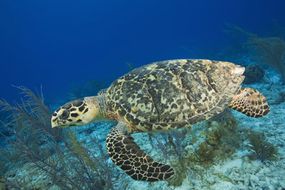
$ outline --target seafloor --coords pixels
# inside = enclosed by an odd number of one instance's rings
[[[266,74],[262,82],[248,85],[247,86],[258,89],[266,96],[270,105],[271,111],[268,115],[262,118],[249,118],[235,111],[230,111],[231,114],[225,112],[226,117],[224,119],[218,118],[217,121],[205,122],[192,126],[192,128],[176,132],[173,131],[169,132],[170,136],[166,133],[148,134],[133,134],[136,141],[140,146],[144,150],[156,160],[176,166],[177,173],[179,178],[169,182],[164,181],[151,183],[135,181],[129,177],[111,162],[110,158],[106,157],[107,163],[112,169],[112,173],[117,174],[105,183],[112,183],[112,189],[141,190],[141,189],[156,190],[167,190],[171,189],[180,190],[188,190],[193,189],[206,190],[210,189],[217,190],[239,190],[256,189],[269,190],[285,189],[285,107],[284,86],[279,81],[279,79],[274,72],[270,70]],[[28,162],[19,168],[14,168],[7,171],[5,176],[11,183],[14,180],[26,184],[26,189],[44,189],[55,190],[61,188],[53,183],[49,175],[35,167],[34,164]],[[115,123],[109,122],[100,122],[93,125],[68,129],[74,131],[79,140],[92,154],[96,155],[100,154],[92,138],[98,138],[105,152],[104,140],[108,132]],[[231,122],[223,121],[228,119],[235,120]],[[226,127],[220,131],[219,127]],[[210,131],[216,131],[213,135]],[[86,189],[83,185],[81,189]]]

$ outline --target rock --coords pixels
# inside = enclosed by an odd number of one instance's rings
[[[258,184],[259,182],[259,180],[257,176],[255,175],[250,175],[250,182],[253,186],[253,184]]]
[[[220,182],[218,183],[217,183],[212,186],[211,185],[211,189],[216,190],[220,190],[224,189],[229,190],[236,190],[235,184],[234,186],[232,183],[228,182]]]
[[[224,163],[222,163],[224,164],[220,166],[220,165],[215,166],[215,171],[218,172],[225,173],[229,171],[233,170],[233,168],[241,168],[243,163],[243,160],[241,159],[237,159],[233,160],[230,160]]]
[[[245,75],[245,79],[244,82],[245,84],[249,84],[259,82],[263,79],[265,73],[263,69],[257,65],[250,65],[246,67],[244,75]]]
[[[49,190],[61,190],[58,186],[54,185],[50,187]]]

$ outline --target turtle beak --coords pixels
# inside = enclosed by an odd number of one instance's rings
[[[57,119],[57,118],[53,116],[52,115],[51,122],[51,127],[54,128],[58,127],[59,126],[57,122],[56,123]]]
[[[53,122],[51,122],[51,127],[54,128],[58,126]]]

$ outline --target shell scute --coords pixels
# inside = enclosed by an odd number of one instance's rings
[[[157,62],[141,67],[130,72],[123,76],[113,83],[106,93],[109,112],[116,112],[134,126],[135,130],[144,131],[153,130],[156,128],[161,128],[165,129],[172,128],[186,124],[191,124],[211,117],[223,111],[234,94],[237,92],[244,77],[231,75],[231,71],[236,67],[234,64],[226,62],[216,62],[208,60],[174,60]]]

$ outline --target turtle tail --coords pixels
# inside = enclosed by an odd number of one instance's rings
[[[269,107],[266,99],[261,93],[254,89],[248,88],[242,88],[244,89],[240,89],[238,93],[234,96],[230,104],[229,103],[229,107],[238,111],[248,116],[258,118],[256,117],[261,117],[269,113],[270,109]]]
[[[169,178],[174,175],[174,171],[169,165],[165,165],[154,161],[152,158],[142,151],[131,136],[127,134],[126,130],[120,125],[123,123],[119,123],[116,127],[111,130],[106,139],[107,143],[107,150],[113,162],[123,170],[131,177],[136,180],[147,181],[154,181],[165,180]]]

